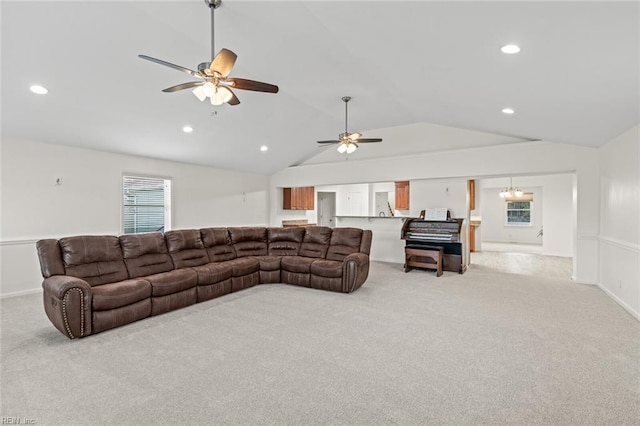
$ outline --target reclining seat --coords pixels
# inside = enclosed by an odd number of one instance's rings
[[[234,228],[228,228],[229,233],[237,258],[228,262],[232,268],[232,292],[237,291],[254,286],[260,283],[260,262],[256,256],[263,256],[267,255],[267,230],[263,227],[238,227]]]
[[[260,283],[281,283],[281,258],[284,256],[298,256],[300,247],[303,240],[305,229],[302,227],[290,227],[286,228],[272,227],[267,229],[268,251],[268,256],[259,256],[260,268]]]
[[[211,263],[199,266],[193,268],[196,272],[198,276],[198,302],[212,299],[227,294],[231,292],[233,269],[231,265],[228,261],[236,258],[235,250],[231,243],[229,233],[227,228],[208,228],[204,229],[200,229],[201,238]]]
[[[72,338],[96,333],[123,325],[150,316],[152,308],[151,303],[152,288],[148,280],[136,278],[129,279],[119,240],[114,236],[78,236],[59,239],[65,275],[79,278],[89,284],[91,295],[91,325],[89,329],[85,326],[83,333],[77,334],[70,329],[62,332]],[[63,309],[64,314],[72,309]],[[72,321],[65,320],[66,326]],[[45,308],[49,305],[45,299]],[[45,286],[45,295],[47,290]]]
[[[348,288],[347,281],[351,278],[348,272],[349,266],[345,260],[349,255],[353,255],[360,252],[363,235],[363,230],[356,228],[334,228],[326,255],[326,259],[320,259],[313,262],[310,268],[311,275],[310,280],[310,285],[312,288],[342,292],[348,292],[353,291]]]
[[[284,283],[302,286],[306,287],[310,287],[311,264],[318,259],[324,259],[328,249],[331,238],[332,228],[326,227],[307,227],[305,231],[302,243],[299,252],[299,256],[286,256],[281,259],[281,278]]]
[[[147,233],[145,234],[129,234],[120,236],[120,243],[128,273],[131,278],[142,277],[151,283],[152,290],[151,307],[151,315],[156,315],[196,303],[196,293],[197,275],[192,269],[174,269],[173,262],[169,254],[163,235],[159,233]]]

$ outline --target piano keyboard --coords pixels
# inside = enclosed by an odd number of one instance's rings
[[[408,240],[425,240],[448,241],[452,241],[454,235],[448,234],[444,234],[416,233],[408,232],[406,235]]]

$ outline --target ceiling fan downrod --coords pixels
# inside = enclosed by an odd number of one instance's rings
[[[342,99],[345,103],[345,132],[344,134],[346,138],[348,135],[348,122],[347,124],[348,116],[348,102],[350,101],[351,97],[349,96],[346,96],[342,97]]]
[[[211,10],[211,55],[212,61],[215,56],[216,52],[215,53],[214,40],[214,10],[221,6],[222,0],[204,0],[207,5]]]

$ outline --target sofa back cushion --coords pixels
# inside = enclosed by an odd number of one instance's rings
[[[65,275],[65,270],[62,257],[59,241],[55,239],[45,239],[37,241],[36,245],[41,271],[43,278],[48,278],[54,275]]]
[[[267,255],[267,230],[263,227],[238,227],[234,228],[228,228],[232,243],[235,249],[237,257],[254,256],[262,256]]]
[[[332,232],[332,228],[328,227],[309,227],[305,229],[305,233],[299,254],[301,256],[315,258],[325,258],[331,238]]]
[[[114,236],[76,236],[59,239],[59,243],[66,275],[78,277],[86,281],[92,286],[120,281],[128,279],[128,275],[118,238]]]
[[[203,265],[209,262],[208,254],[204,247],[199,230],[173,230],[168,231],[164,234],[168,250],[176,269],[187,267],[193,267]]]
[[[285,228],[267,228],[268,254],[273,256],[298,255],[304,237],[305,231],[305,227],[289,227]]]
[[[370,230],[363,230],[362,233],[362,239],[360,248],[360,252],[369,255],[370,253],[371,246],[372,242],[372,231]]]
[[[211,262],[220,262],[230,260],[236,258],[235,250],[231,243],[231,239],[227,228],[208,228],[200,230],[201,236],[204,246],[206,249]]]
[[[356,253],[360,251],[363,230],[356,228],[350,228],[346,227],[344,228],[334,228],[331,238],[330,244],[327,252],[326,259],[341,261],[349,254]]]
[[[168,251],[163,235],[159,233],[144,233],[142,234],[131,234],[123,235],[119,237],[123,253],[124,261],[129,274],[129,278],[135,278],[169,271],[174,268],[173,263]]]

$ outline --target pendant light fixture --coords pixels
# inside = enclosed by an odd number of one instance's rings
[[[518,198],[523,196],[523,191],[518,188],[514,188],[512,182],[512,178],[510,178],[510,184],[508,188],[504,188],[499,194],[500,198]]]

